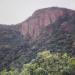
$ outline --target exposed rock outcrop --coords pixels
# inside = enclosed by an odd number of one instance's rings
[[[32,38],[35,39],[38,37],[42,29],[49,25],[50,24],[54,23],[56,21],[62,17],[62,18],[66,16],[65,15],[69,16],[73,14],[74,13],[75,13],[74,11],[63,8],[53,7],[52,8],[48,8],[40,9],[34,12],[31,17],[30,17],[25,21],[21,23],[20,24],[20,29],[21,33],[25,36],[27,35]]]

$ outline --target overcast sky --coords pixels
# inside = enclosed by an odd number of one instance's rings
[[[75,10],[75,0],[0,0],[0,24],[16,24],[21,22],[28,18],[30,16],[31,16],[32,13],[36,10],[42,8],[50,7],[54,7],[55,6],[68,8],[73,9]]]

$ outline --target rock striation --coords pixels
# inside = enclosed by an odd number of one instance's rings
[[[28,36],[34,39],[35,39],[39,36],[42,29],[43,29],[50,24],[52,24],[56,21],[62,17],[62,18],[66,15],[70,16],[71,15],[74,13],[75,13],[75,12],[74,12],[71,10],[65,9],[65,8],[51,7],[53,8],[48,8],[40,9],[34,12],[31,17],[30,17],[26,20],[21,23],[20,24],[20,30],[21,34],[25,35],[23,36]],[[51,30],[50,29],[50,31],[51,31]]]

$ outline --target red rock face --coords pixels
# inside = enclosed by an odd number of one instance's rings
[[[49,25],[49,24],[53,23],[61,17],[65,15],[65,11],[64,10],[66,9],[61,8],[57,8],[53,7],[55,8],[47,8],[38,10],[35,12],[34,12],[32,16],[25,21],[20,24],[20,29],[21,33],[25,36],[27,36],[27,35],[34,39],[36,39],[39,35],[42,29]]]

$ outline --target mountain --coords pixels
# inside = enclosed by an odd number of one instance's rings
[[[52,8],[48,8],[40,9],[34,12],[31,17],[29,17],[25,22],[24,20],[21,24],[20,22],[20,26],[19,29],[21,33],[24,37],[27,36],[31,39],[32,43],[31,41],[31,47],[32,51],[33,49],[35,50],[50,49],[53,51],[56,51],[57,48],[58,51],[65,50],[67,51],[65,52],[73,53],[74,55],[75,51],[74,52],[75,44],[75,38],[74,34],[75,36],[74,30],[75,32],[75,11],[70,9],[55,7],[50,7]]]
[[[20,29],[21,33],[25,36],[25,35],[29,35],[31,38],[36,39],[40,34],[41,30],[48,26],[50,24],[52,24],[60,18],[62,17],[62,18],[66,16],[66,15],[69,16],[73,14],[75,12],[73,11],[68,9],[55,7],[51,7],[53,8],[48,8],[40,9],[34,12],[31,17],[30,17],[26,20],[21,23],[20,24]],[[50,31],[51,31],[51,30],[50,29]]]
[[[5,67],[9,69],[10,66],[21,67],[22,65],[23,64],[29,62],[33,57],[34,59],[37,53],[38,52],[44,50],[49,50],[53,52],[57,52],[55,51],[62,52],[67,52],[71,54],[71,55],[75,55],[75,11],[70,9],[55,7],[49,7],[51,8],[46,8],[40,9],[36,11],[26,20],[18,24],[9,26],[4,25],[0,25],[0,69],[2,69],[2,67]]]

